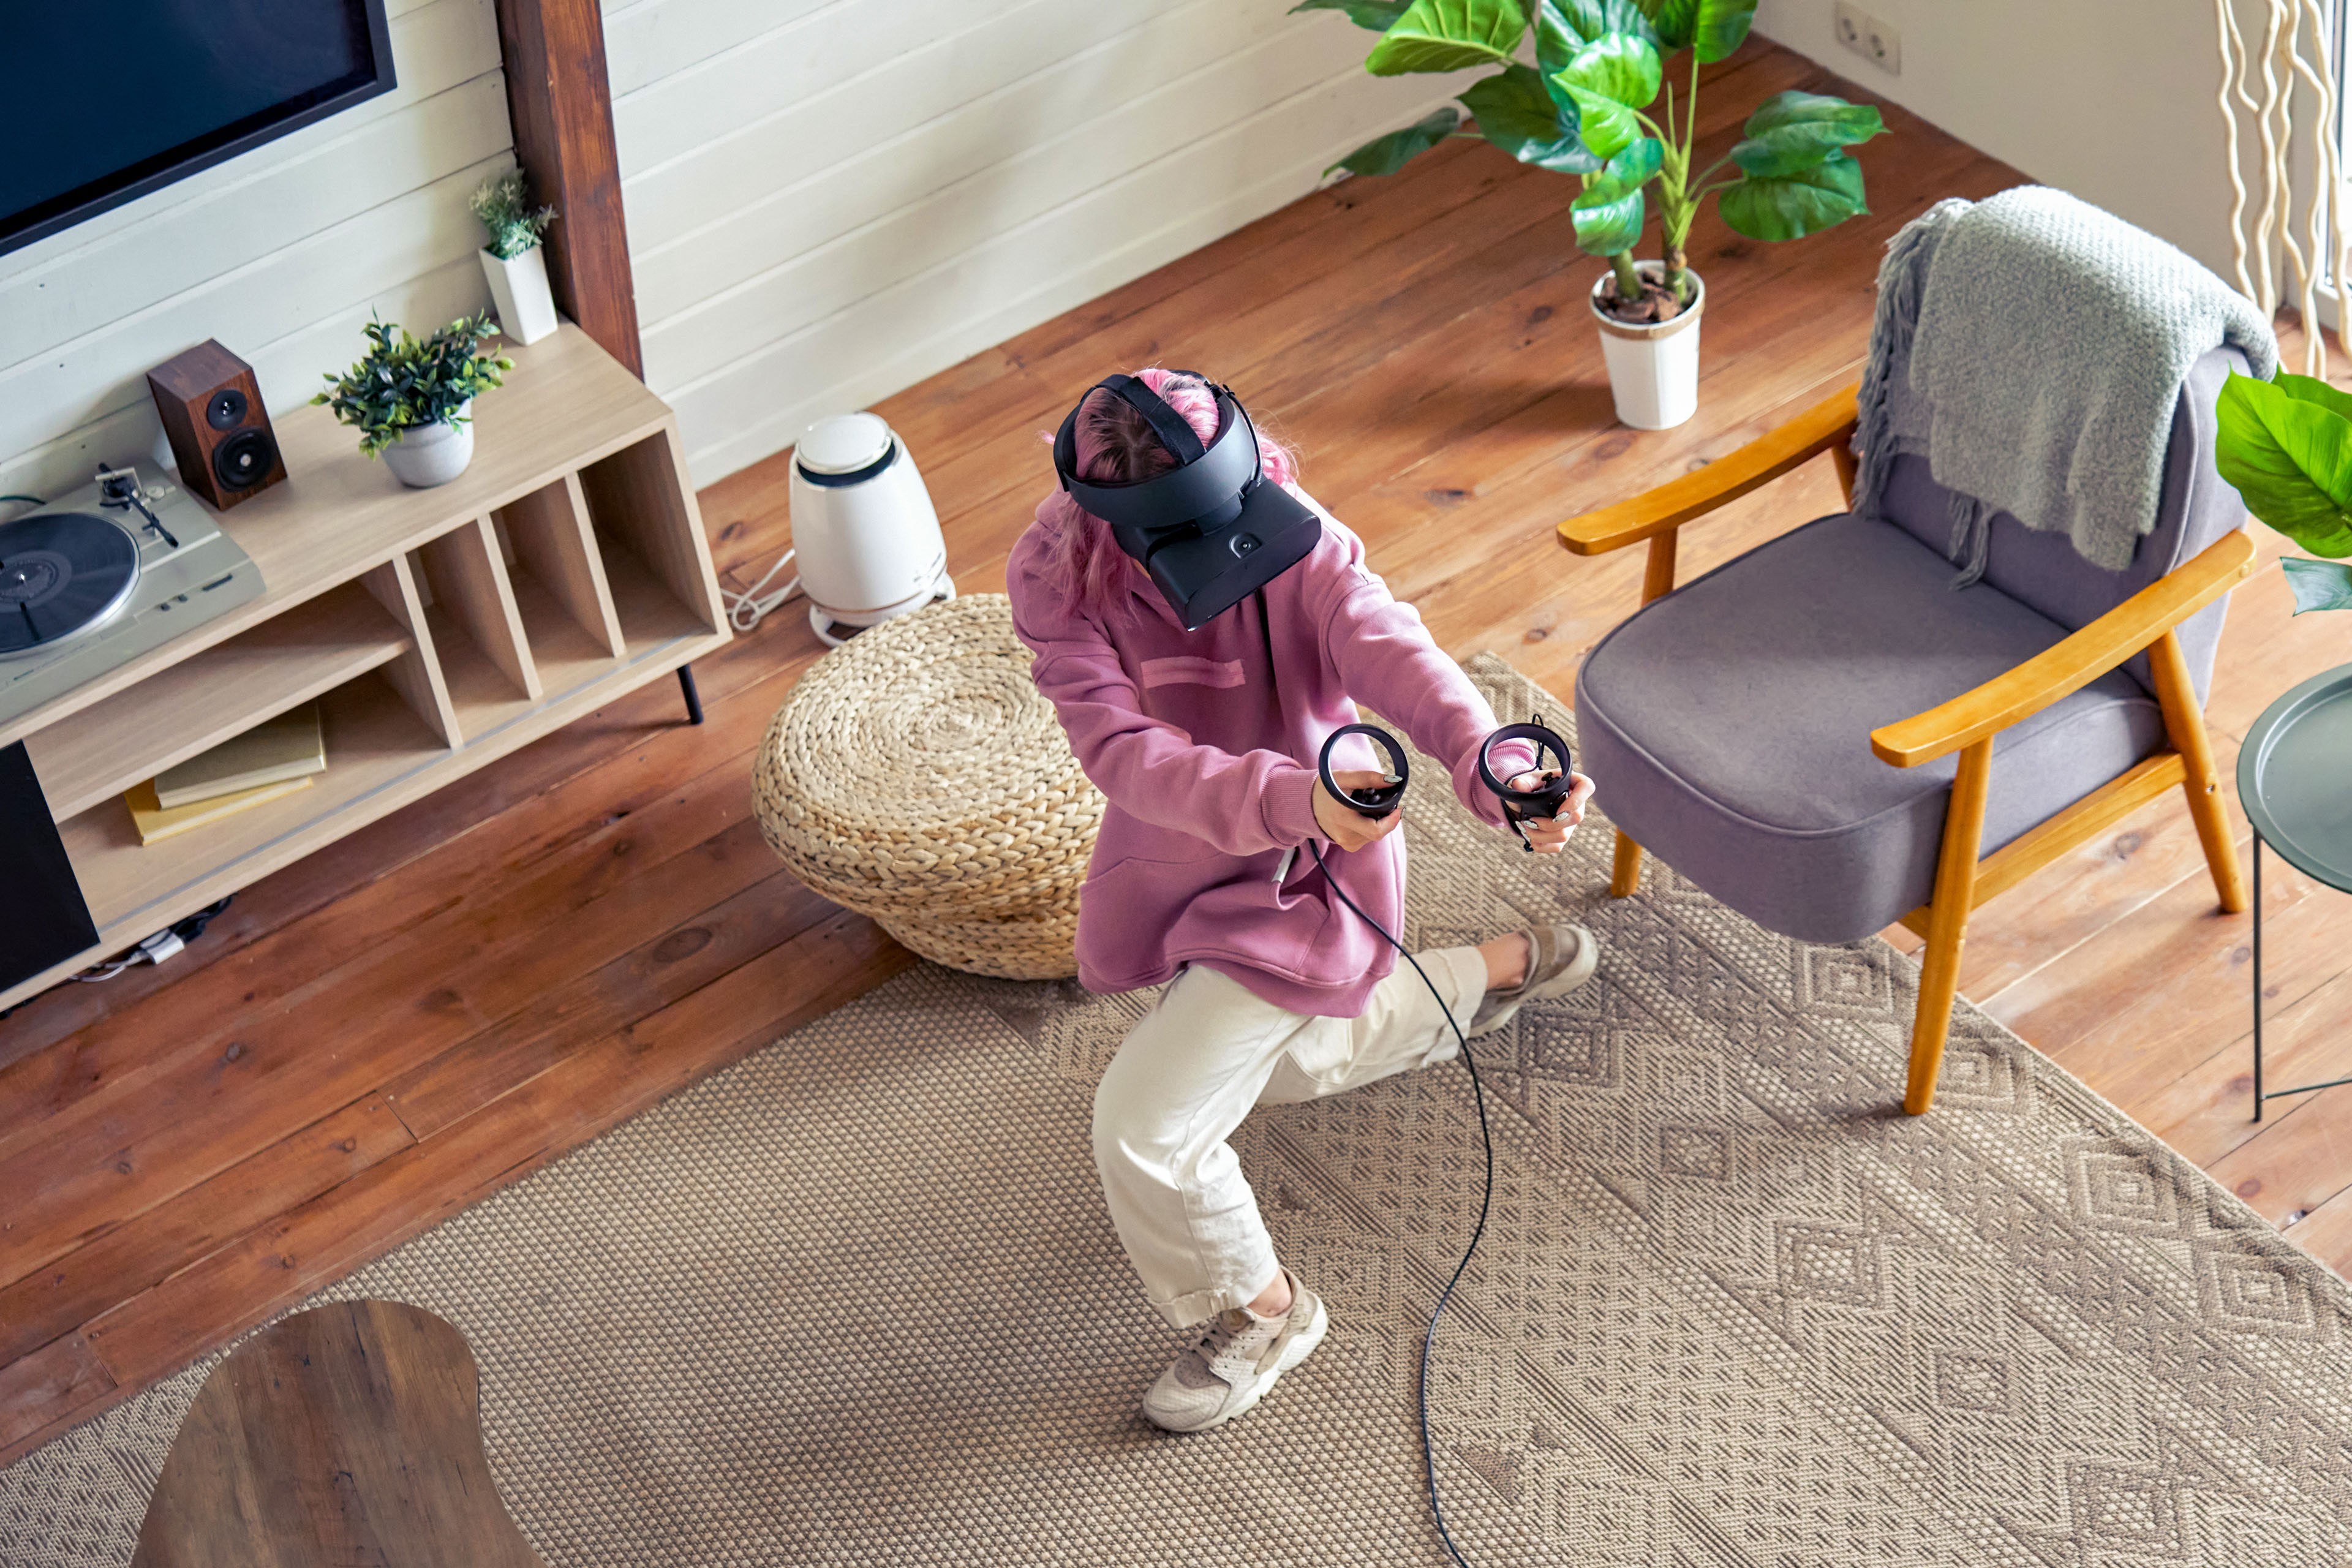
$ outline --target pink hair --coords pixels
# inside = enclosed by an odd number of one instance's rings
[[[1110,603],[1132,568],[1106,522],[1083,509],[1058,487],[1036,508],[1036,525],[1044,533],[1046,584],[1066,599],[1096,611]],[[1170,470],[1175,464],[1142,416],[1109,390],[1096,389],[1081,402],[1074,433],[1077,478],[1100,482],[1130,482]],[[1188,423],[1205,444],[1215,437],[1218,418],[1215,394],[1197,376],[1153,366],[1132,372]],[[1268,481],[1287,485],[1297,477],[1295,456],[1260,427],[1261,470]]]

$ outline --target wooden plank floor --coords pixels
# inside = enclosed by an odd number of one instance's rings
[[[698,668],[709,722],[688,728],[668,683],[638,693],[248,889],[205,937],[171,964],[37,997],[0,1024],[0,1461],[94,1414],[446,1215],[893,973],[909,960],[865,921],[816,900],[780,870],[751,822],[748,760],[770,716],[819,649],[795,605]],[[1711,285],[1700,417],[1672,433],[1616,426],[1583,298],[1601,268],[1570,243],[1570,183],[1456,142],[1387,181],[1356,181],[1306,200],[910,389],[880,407],[924,464],[965,592],[1000,590],[1005,556],[1050,478],[1039,435],[1101,373],[1158,360],[1224,376],[1301,452],[1307,486],[1368,539],[1374,563],[1457,655],[1490,648],[1563,694],[1583,653],[1636,602],[1641,552],[1579,562],[1557,549],[1553,522],[1719,458],[1859,374],[1881,246],[1899,225],[1944,195],[1986,195],[2018,175],[1887,105],[1893,134],[1864,150],[1874,214],[1795,246],[1757,247],[1703,219],[1691,247]],[[1962,978],[1967,993],[2201,1163],[2338,1268],[2352,1260],[2352,1089],[2280,1105],[2259,1131],[2245,1119],[2248,921],[2217,914],[2185,813],[2168,799],[1979,915]],[[2352,1072],[2352,905],[2278,869],[2270,881],[2269,971],[2280,1082]],[[2260,709],[2304,675],[2352,658],[2352,615],[2291,620],[2269,538],[2263,572],[2238,596],[2210,711],[2224,765]],[[723,570],[747,584],[788,542],[783,458],[713,486],[701,498]],[[1837,504],[1824,461],[1690,531],[1686,577]],[[1790,55],[1756,44],[1712,72],[1706,141],[1727,146],[1748,106],[1785,87],[1866,94]]]

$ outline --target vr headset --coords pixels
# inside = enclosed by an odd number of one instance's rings
[[[1132,483],[1097,483],[1078,478],[1074,434],[1081,400],[1061,424],[1053,447],[1059,484],[1084,510],[1108,521],[1121,550],[1142,565],[1188,631],[1197,629],[1307,556],[1321,537],[1321,519],[1278,485],[1265,480],[1257,436],[1246,412],[1227,388],[1210,383],[1219,410],[1216,435],[1205,447],[1192,426],[1145,383],[1129,375],[1114,374],[1087,391],[1108,390],[1142,416],[1178,468]]]

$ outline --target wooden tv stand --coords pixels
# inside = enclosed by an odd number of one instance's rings
[[[574,325],[536,344],[509,348],[516,368],[476,405],[477,454],[465,475],[439,489],[406,489],[322,408],[305,406],[277,424],[289,479],[221,516],[220,524],[259,566],[266,589],[257,598],[1,727],[0,746],[24,740],[100,937],[90,950],[0,994],[5,1007],[722,644],[730,637],[672,411]],[[314,697],[321,705],[327,769],[305,789],[152,846],[142,846],[121,795],[161,771]]]

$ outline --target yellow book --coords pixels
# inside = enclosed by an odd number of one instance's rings
[[[152,782],[157,801],[166,811],[205,802],[271,784],[323,771],[326,766],[318,704],[314,701],[295,708],[157,774]]]
[[[310,785],[310,774],[255,787],[169,810],[160,806],[152,780],[125,793],[124,799],[143,845],[152,845],[190,830],[281,797]]]

